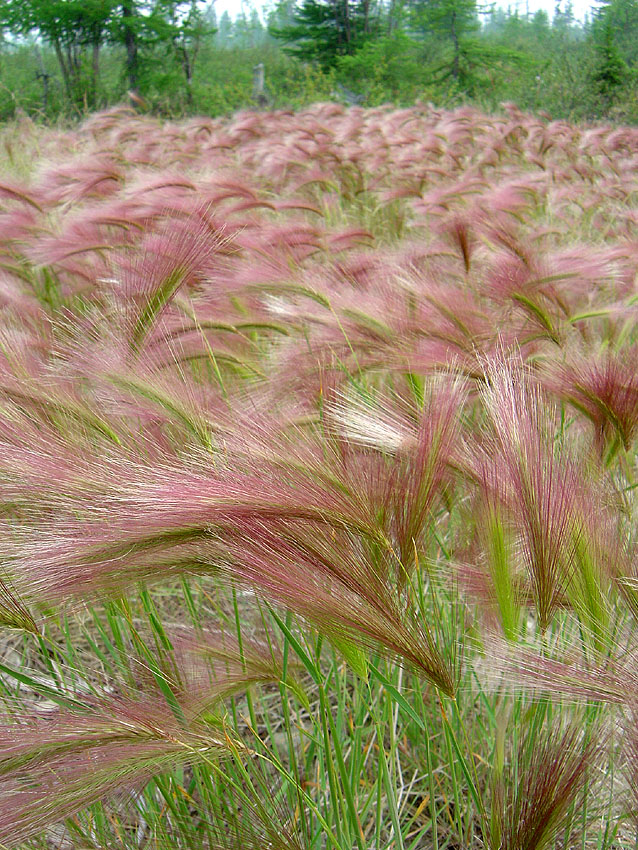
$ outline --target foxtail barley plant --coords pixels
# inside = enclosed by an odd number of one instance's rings
[[[251,113],[166,124],[122,109],[97,114],[67,131],[21,123],[28,160],[0,180],[0,847],[41,848],[356,850],[628,850],[638,843],[638,603],[636,439],[638,435],[637,130],[580,127],[526,115],[507,103],[496,117],[468,108],[361,109],[321,103],[302,112]]]

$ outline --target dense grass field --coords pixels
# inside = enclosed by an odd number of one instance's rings
[[[550,123],[506,105],[499,117],[468,109],[349,109],[326,103],[299,113],[240,113],[229,119],[163,123],[122,110],[96,114],[75,130],[44,129],[25,120],[0,130],[0,847],[221,850],[514,850],[635,848],[638,844],[638,468],[638,130]]]

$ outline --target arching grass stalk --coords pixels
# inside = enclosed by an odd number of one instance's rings
[[[455,698],[450,698],[438,692],[439,705],[447,747],[455,799],[455,809],[458,813],[460,837],[463,838],[463,832],[461,818],[463,810],[456,772],[454,767],[455,759],[460,768],[480,818],[482,834],[487,836],[489,827],[487,816],[482,798],[479,791],[479,784],[473,752],[464,723]],[[462,731],[464,745],[469,756],[469,764],[460,746],[446,710],[446,703],[451,706],[453,714]]]
[[[303,803],[303,797],[301,793],[301,786],[298,762],[293,739],[287,678],[289,661],[290,645],[288,638],[284,633],[282,649],[282,678],[279,684],[279,690],[281,701],[284,725],[291,767],[291,772],[294,779],[294,784],[304,837],[306,841],[310,844],[310,828]],[[289,612],[286,616],[286,625],[289,630],[292,622],[292,616]],[[260,605],[260,613],[265,624],[263,612]],[[295,689],[296,695],[300,689]],[[309,702],[307,704],[308,710],[310,710]]]
[[[243,789],[216,764],[210,760],[207,760],[208,765],[213,772],[221,776],[231,784],[240,799],[244,801],[248,806],[257,808],[260,815],[264,818],[264,822],[268,823],[269,817],[266,810],[260,801],[251,777],[244,765],[239,751],[235,748],[233,753],[240,773],[248,785],[255,793],[253,798],[248,796]],[[344,845],[338,841],[331,826],[326,820],[312,799],[303,788],[299,787],[299,791],[303,800],[325,831],[326,840],[336,850],[344,850]],[[296,781],[286,769],[283,764],[272,757],[258,752],[254,751],[250,754],[260,759],[274,767],[284,780],[294,785]],[[228,745],[233,752],[234,742],[230,739]]]
[[[246,660],[244,650],[241,621],[238,603],[237,590],[233,584],[232,591],[232,597],[233,611],[235,623],[235,627],[239,649],[240,659],[242,665],[246,670]],[[257,729],[257,722],[254,708],[252,695],[249,688],[245,695],[252,727]]]

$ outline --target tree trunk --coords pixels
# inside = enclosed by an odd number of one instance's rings
[[[92,46],[92,68],[91,95],[92,107],[96,109],[97,105],[99,84],[99,66],[100,46],[100,42],[96,40]]]
[[[185,76],[186,82],[186,98],[190,108],[193,104],[192,81],[193,66],[186,45],[178,45],[177,50]]]
[[[77,43],[67,45],[66,50],[66,59],[70,85],[71,89],[71,97],[72,105],[77,107],[81,105],[86,109],[87,105],[87,94],[82,84],[82,55],[80,47]]]
[[[73,102],[73,94],[71,82],[71,75],[68,67],[67,66],[63,51],[59,40],[56,38],[52,40],[53,45],[62,75],[65,89],[68,98],[70,102]]]
[[[459,39],[456,27],[456,11],[453,10],[451,22],[451,36],[454,47],[454,53],[452,69],[452,75],[455,80],[458,80],[460,69],[460,50]]]
[[[40,70],[36,74],[38,78],[42,80],[43,88],[43,94],[42,109],[44,114],[46,114],[48,107],[49,83],[50,75],[47,73],[43,58],[41,49],[39,44],[36,44],[36,54]]]
[[[252,96],[253,100],[259,100],[264,94],[265,74],[263,62],[253,67],[253,87]]]
[[[350,0],[344,0],[344,17],[346,33],[346,42],[348,47],[347,51],[349,55],[351,51],[351,46],[353,41],[353,37],[352,28],[350,17]]]
[[[387,19],[387,34],[391,36],[396,29],[397,29],[398,23],[397,19],[399,11],[399,7],[398,0],[391,0],[388,12]]]
[[[350,0],[335,0],[334,8],[335,12],[335,20],[337,24],[337,36],[339,41],[343,46],[343,51],[347,56],[350,52],[350,11],[349,6]]]
[[[138,94],[138,57],[136,36],[132,21],[134,14],[134,0],[123,0],[121,8],[122,14],[124,33],[124,41],[126,49],[126,63],[129,86],[132,93]]]

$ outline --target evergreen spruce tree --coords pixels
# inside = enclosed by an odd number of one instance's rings
[[[304,0],[301,4],[294,9],[292,23],[282,26],[270,26],[270,34],[285,43],[284,51],[305,61],[317,61],[324,71],[336,66],[338,57],[352,54],[365,43],[379,33],[378,9],[372,7],[371,0]]]

